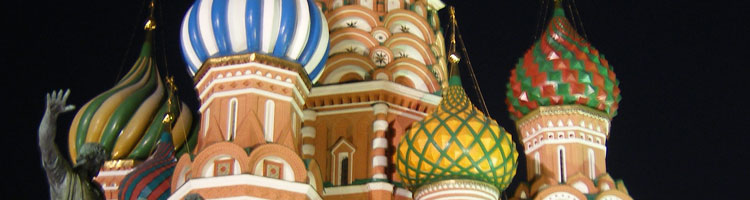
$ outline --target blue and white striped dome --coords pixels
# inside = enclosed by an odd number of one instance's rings
[[[191,75],[195,75],[205,60],[212,57],[224,56],[257,52],[296,62],[302,65],[313,82],[317,81],[327,58],[329,46],[329,36],[326,18],[312,0],[197,0],[188,10],[181,27],[181,42],[183,53]]]

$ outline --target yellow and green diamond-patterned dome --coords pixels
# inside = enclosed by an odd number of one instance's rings
[[[443,92],[443,99],[436,110],[422,120],[414,123],[402,139],[398,147],[396,158],[397,169],[405,186],[413,190],[427,184],[439,181],[453,179],[469,179],[489,183],[495,186],[501,191],[505,189],[511,181],[516,172],[518,154],[510,134],[497,124],[495,120],[487,117],[476,109],[467,97],[460,80],[454,63],[451,71],[454,71],[449,82],[449,87]]]

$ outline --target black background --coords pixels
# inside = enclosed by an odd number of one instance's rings
[[[740,1],[711,2],[661,1],[624,1],[568,0],[579,12],[575,21],[581,21],[588,41],[605,55],[620,80],[623,99],[617,116],[613,119],[611,135],[607,143],[607,169],[614,179],[623,179],[631,195],[636,199],[714,199],[740,197],[750,172],[744,163],[749,157],[747,147],[747,88],[749,44],[745,38],[749,31],[747,6],[740,5]],[[44,110],[44,93],[57,88],[71,88],[72,92],[69,103],[80,106],[100,93],[112,87],[134,62],[143,40],[142,26],[147,14],[146,1],[50,1],[4,2],[0,60],[3,78],[1,94],[3,112],[0,162],[5,176],[1,196],[25,199],[48,199],[48,189],[39,157],[37,127]],[[545,24],[540,22],[542,2],[529,0],[489,1],[445,1],[456,8],[460,29],[490,112],[494,118],[517,138],[513,122],[507,116],[505,101],[505,88],[511,68],[535,40],[535,36]],[[168,73],[176,77],[181,99],[196,110],[197,101],[181,55],[178,33],[182,17],[192,0],[157,2],[157,42],[155,51],[163,74]],[[62,151],[67,152],[67,131],[74,114],[60,116],[57,141]],[[519,159],[520,167],[514,183],[525,180],[525,159]],[[469,93],[473,93],[469,77],[464,73],[464,83]],[[442,24],[447,24],[446,9],[441,12]],[[508,189],[510,196],[515,188],[515,184]],[[470,94],[474,102],[479,103],[474,95]]]

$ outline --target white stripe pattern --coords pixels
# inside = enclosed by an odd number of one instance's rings
[[[180,39],[185,61],[188,65],[190,74],[194,75],[206,59],[213,57],[250,53],[249,48],[257,46],[258,50],[252,50],[266,54],[274,54],[274,47],[285,47],[286,51],[281,54],[276,54],[284,59],[299,63],[311,75],[310,80],[317,80],[324,62],[328,57],[324,55],[329,45],[328,25],[325,16],[311,0],[292,0],[288,1],[276,0],[199,0],[189,8],[182,23]],[[279,40],[279,34],[282,15],[287,16],[294,15],[294,24],[287,40]],[[249,28],[247,18],[248,12],[258,13],[259,19],[254,19]],[[248,38],[249,30],[259,30],[257,38]],[[281,5],[288,2],[296,4],[292,7]],[[227,42],[227,48],[219,44],[222,40]],[[313,20],[319,20],[314,23],[320,25],[313,26]],[[313,45],[310,49],[306,49],[307,45]],[[313,32],[318,33],[312,39]],[[306,60],[300,57],[307,55]],[[195,20],[191,24],[191,18]]]

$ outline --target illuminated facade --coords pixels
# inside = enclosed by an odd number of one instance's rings
[[[609,64],[568,25],[564,15],[556,11],[544,36],[524,57],[514,71],[509,85],[508,102],[520,139],[516,141],[494,120],[475,108],[466,96],[458,74],[460,57],[455,48],[456,21],[453,17],[450,23],[453,29],[447,43],[437,14],[445,5],[438,0],[196,0],[183,19],[180,36],[182,51],[200,101],[199,114],[194,115],[178,104],[171,84],[164,83],[150,60],[150,42],[146,42],[141,56],[129,74],[113,89],[98,97],[82,108],[71,127],[71,148],[84,141],[99,141],[104,144],[112,143],[112,157],[96,180],[103,184],[109,199],[139,198],[180,199],[196,197],[211,199],[498,199],[515,175],[518,154],[515,145],[523,145],[529,180],[516,189],[514,199],[630,199],[624,185],[606,175],[605,158],[609,123],[620,99],[616,80]],[[110,133],[83,132],[78,127],[113,131],[104,126],[123,102],[132,107],[131,115],[119,117],[140,127],[122,130],[146,132],[145,136],[128,138]],[[156,142],[160,132],[171,132],[173,137],[161,140],[174,146]],[[91,106],[101,107],[104,114],[88,113]],[[130,96],[142,93],[140,101],[128,104]],[[175,120],[161,119],[168,114]]]

